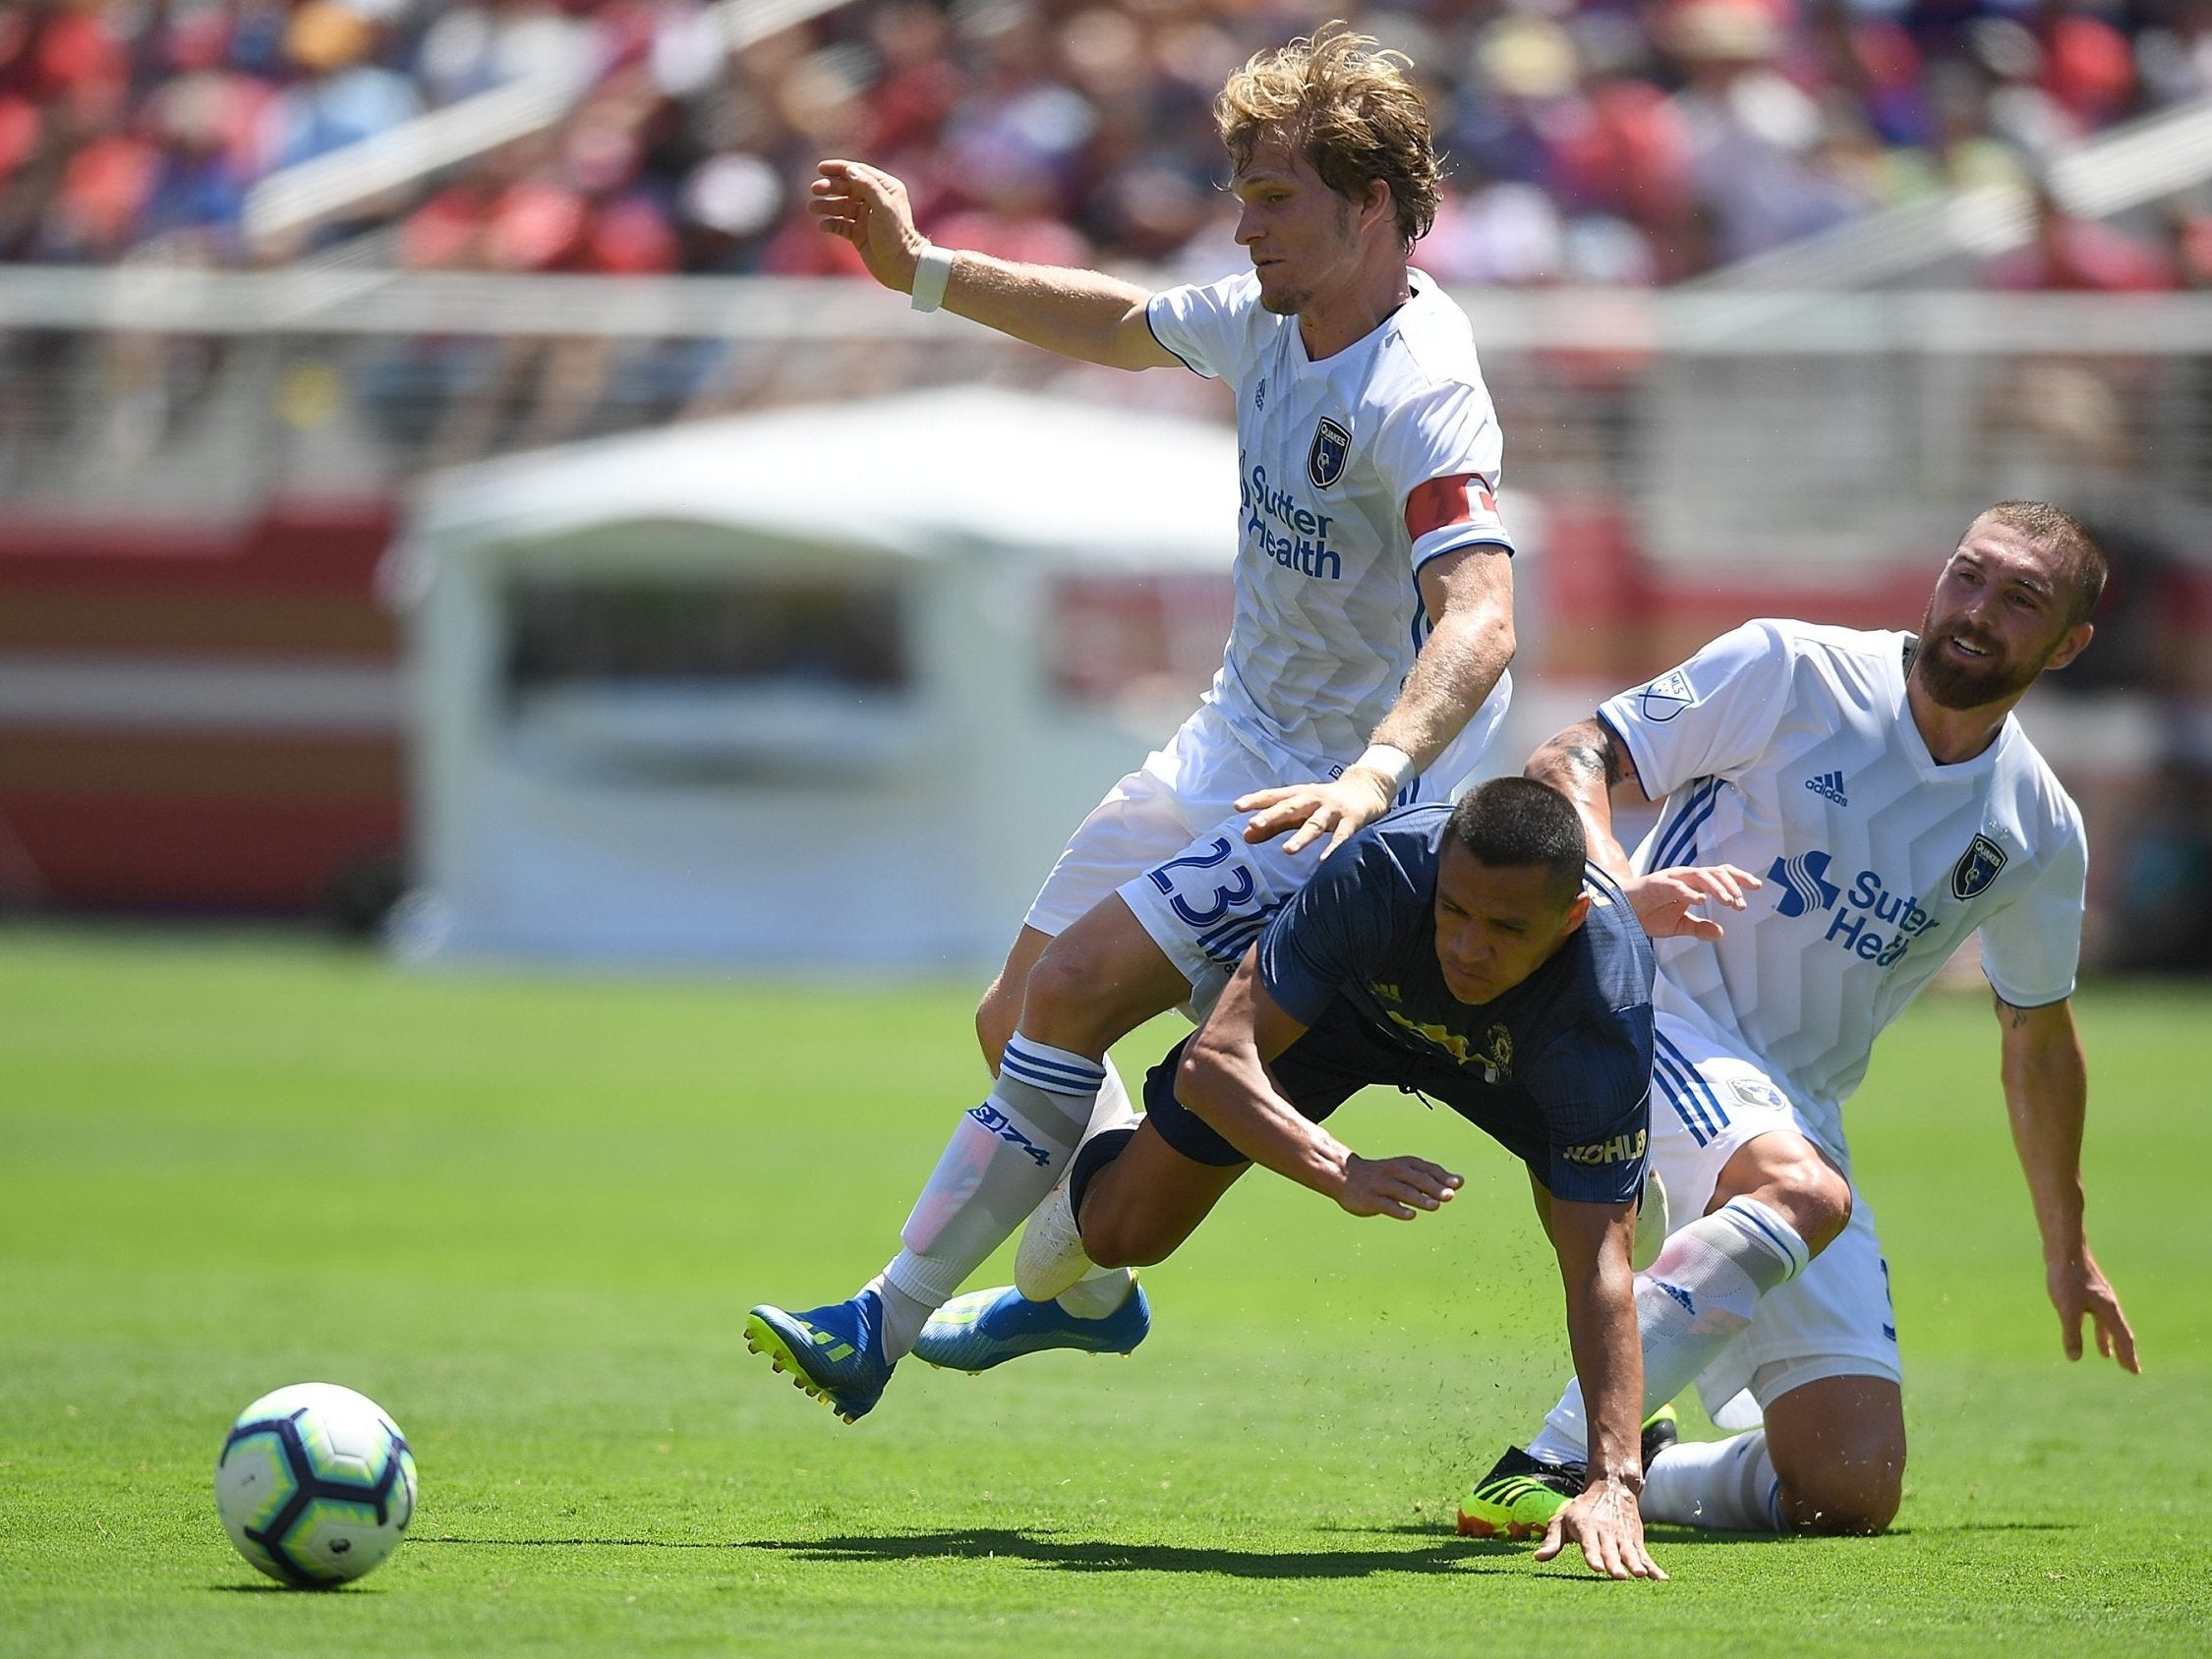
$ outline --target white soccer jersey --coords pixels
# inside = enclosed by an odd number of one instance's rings
[[[1429,625],[1414,577],[1420,565],[1445,551],[1475,543],[1512,544],[1495,507],[1503,443],[1465,315],[1425,274],[1414,272],[1412,299],[1371,334],[1319,364],[1308,359],[1295,318],[1266,312],[1251,272],[1207,286],[1174,288],[1153,296],[1146,315],[1155,337],[1198,373],[1225,380],[1236,394],[1242,505],[1233,624],[1222,666],[1208,695],[1240,734],[1291,777],[1356,759],[1392,705]]]
[[[1694,863],[1731,862],[1766,880],[1743,916],[1723,916],[1724,939],[1657,941],[1657,1007],[1764,1061],[1831,1153],[1843,1155],[1839,1106],[1863,1078],[1875,1038],[1970,933],[1982,931],[1984,969],[2000,997],[2017,1006],[2043,1005],[2072,994],[2083,910],[2087,849],[2078,811],[2011,717],[1981,756],[1950,766],[1933,761],[1906,706],[1904,657],[1911,636],[1760,619],[1719,637],[1679,668],[1604,704],[1601,715],[1629,750],[1647,793],[1666,796],[1659,822],[1634,857],[1639,871]]]

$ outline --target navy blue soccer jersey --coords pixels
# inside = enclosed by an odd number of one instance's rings
[[[1288,1054],[1310,1061],[1309,1046],[1360,1048],[1369,1067],[1395,1073],[1367,1079],[1431,1093],[1512,1150],[1556,1198],[1597,1203],[1626,1202],[1640,1191],[1646,1151],[1653,1038],[1653,956],[1649,941],[1620,888],[1593,865],[1584,874],[1591,904],[1585,924],[1526,980],[1485,1004],[1463,1004],[1449,993],[1436,957],[1434,905],[1437,869],[1449,806],[1427,805],[1400,810],[1377,821],[1333,855],[1272,922],[1258,944],[1258,978],[1278,1004],[1309,1031]]]

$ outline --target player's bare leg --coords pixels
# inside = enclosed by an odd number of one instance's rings
[[[1852,1374],[1816,1378],[1774,1398],[1766,1406],[1764,1427],[1727,1440],[1683,1443],[1657,1457],[1647,1474],[1645,1508],[1648,1517],[1732,1530],[1798,1530],[1841,1534],[1878,1534],[1892,1520],[1900,1500],[1906,1443],[1899,1386],[1886,1377]]]
[[[975,1016],[976,1034],[987,1067],[996,1076],[1005,1046],[1019,1026],[1027,977],[1055,937],[1025,924],[1019,931],[999,973],[979,1002]]]
[[[1906,1440],[1899,1385],[1886,1377],[1847,1375],[1816,1380],[1777,1398],[1766,1407],[1764,1437],[1780,1484],[1784,1517],[1792,1528],[1834,1533],[1877,1533],[1889,1526],[1900,1503]]]
[[[997,1081],[986,1103],[963,1116],[903,1230],[903,1247],[874,1287],[887,1306],[886,1355],[894,1360],[909,1350],[930,1310],[943,1306],[984,1260],[1049,1194],[1090,1128],[1109,1075],[1104,1057],[1112,1042],[1188,996],[1188,982],[1118,895],[1111,895],[1038,949],[1029,937],[1019,938],[1008,966],[1016,970],[1033,947],[1035,957],[1022,981],[1022,1018],[1000,1050]],[[1116,1302],[1128,1294],[1127,1284],[1102,1287]],[[1005,994],[986,999],[986,1008],[1003,1008]]]
[[[1784,1217],[1815,1255],[1832,1243],[1849,1221],[1852,1205],[1849,1183],[1808,1138],[1792,1130],[1778,1129],[1760,1135],[1741,1146],[1724,1165],[1706,1212],[1709,1216],[1736,1197],[1752,1197]]]
[[[1250,1165],[1212,1166],[1196,1162],[1172,1148],[1148,1121],[1138,1124],[1119,1153],[1081,1183],[1078,1218],[1086,1252],[1101,1265],[1143,1267],[1165,1259],[1191,1234]]]
[[[1110,1046],[1144,1021],[1179,1004],[1191,995],[1191,985],[1118,893],[1106,897],[1049,943],[1025,977],[1019,1036],[1101,1060]]]

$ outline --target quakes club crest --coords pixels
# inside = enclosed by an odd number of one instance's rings
[[[1970,900],[1988,889],[2008,861],[2008,855],[2003,847],[1986,835],[1977,834],[1966,851],[1952,868],[1950,885],[1953,896],[1962,901]]]
[[[1351,438],[1349,431],[1334,420],[1324,417],[1319,420],[1310,450],[1308,466],[1310,480],[1316,488],[1326,489],[1336,484],[1343,474],[1348,460]]]

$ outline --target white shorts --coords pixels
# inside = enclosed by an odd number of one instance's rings
[[[1233,729],[1216,705],[1202,704],[1167,744],[1113,788],[1076,831],[1031,905],[1024,925],[1054,937],[1110,894],[1118,892],[1193,987],[1192,1011],[1206,1010],[1264,925],[1317,868],[1320,848],[1311,845],[1294,857],[1281,851],[1287,835],[1257,846],[1246,844],[1236,799],[1255,791],[1334,775],[1342,767],[1323,759],[1264,758]],[[1451,799],[1494,739],[1510,699],[1510,679],[1505,677],[1437,763],[1401,797],[1401,804]]]
[[[1749,1327],[1697,1381],[1708,1413],[1717,1415],[1747,1389],[1762,1409],[1781,1393],[1828,1375],[1870,1375],[1901,1382],[1896,1332],[1888,1277],[1871,1208],[1853,1183],[1853,1212],[1844,1230],[1798,1278],[1762,1297]],[[1785,1127],[1823,1144],[1762,1063],[1716,1041],[1711,1035],[1662,1012],[1656,1020],[1651,1160],[1665,1188],[1675,1229],[1706,1214],[1723,1166],[1736,1150],[1762,1134]],[[1824,1148],[1849,1177],[1840,1148]]]

